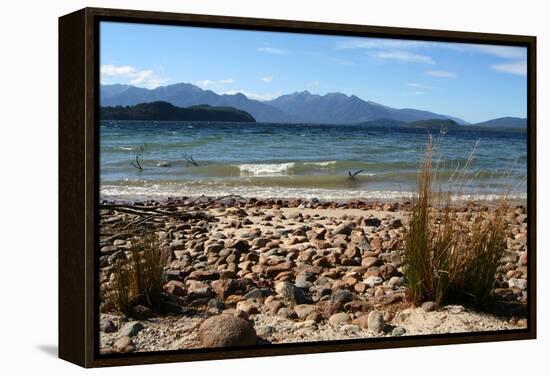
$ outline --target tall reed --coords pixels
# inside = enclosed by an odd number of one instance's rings
[[[473,202],[461,200],[462,190],[467,182],[466,171],[473,161],[473,151],[464,165],[457,169],[445,186],[436,180],[440,162],[433,163],[434,152],[441,146],[441,137],[435,144],[431,137],[427,145],[423,164],[418,173],[416,192],[413,193],[411,213],[405,226],[404,237],[405,279],[411,300],[416,304],[432,299],[439,305],[446,301],[458,301],[471,304],[477,307],[488,307],[496,279],[497,268],[506,248],[505,244],[507,223],[506,216],[507,207],[504,194],[496,207],[486,212],[478,212],[470,224],[458,215],[459,207]]]

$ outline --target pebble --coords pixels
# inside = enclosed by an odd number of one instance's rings
[[[363,329],[368,329],[368,314],[365,314],[360,316],[353,321],[356,325]]]
[[[120,328],[119,333],[119,337],[132,337],[136,335],[142,330],[144,329],[144,325],[139,322],[135,321],[131,322],[129,322],[125,324]]]
[[[350,320],[349,314],[344,312],[340,312],[342,313],[337,313],[330,316],[329,321],[332,324],[339,324],[349,322]]]
[[[304,292],[293,284],[287,281],[283,281],[285,282],[280,282],[275,285],[275,291],[286,301],[293,305],[296,304],[304,304],[308,302],[308,300]]]
[[[391,277],[387,283],[387,286],[391,288],[397,288],[403,286],[404,282],[404,278],[402,277],[393,276],[395,277]]]
[[[406,329],[402,327],[398,326],[394,328],[393,329],[391,333],[392,336],[401,336],[405,334],[406,333]]]
[[[298,318],[297,313],[293,310],[291,308],[283,307],[277,311],[277,315],[284,318],[293,320]]]
[[[353,293],[348,290],[344,289],[339,289],[335,291],[331,295],[330,299],[331,303],[336,304],[343,304],[347,302],[351,301],[355,298],[354,297]]]
[[[134,351],[135,348],[133,342],[131,338],[127,336],[123,336],[116,340],[116,341],[113,346],[114,350],[118,352],[125,353]]]
[[[368,276],[364,281],[368,286],[372,288],[379,285],[383,283],[383,279],[381,277],[373,276]]]
[[[117,331],[116,327],[112,321],[110,320],[102,319],[100,322],[100,330],[103,332],[108,333],[112,333]]]
[[[510,288],[517,288],[521,290],[526,290],[527,288],[527,281],[526,279],[516,278],[511,278],[508,280],[508,284]]]
[[[368,315],[368,330],[374,333],[379,333],[383,331],[385,325],[383,317],[383,313],[375,310],[376,311],[371,311]]]
[[[307,304],[301,304],[293,307],[294,310],[296,314],[299,319],[304,319],[311,315],[312,313],[316,312],[317,308],[315,305]]]

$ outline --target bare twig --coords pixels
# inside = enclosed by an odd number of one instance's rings
[[[208,205],[226,199],[245,199],[237,195],[228,195],[215,198],[208,198],[205,196],[200,196],[186,203],[179,203],[169,202],[165,204],[154,206],[148,206],[125,204],[101,203],[100,209],[105,210],[109,210],[133,215],[137,216],[123,226],[122,231],[134,226],[140,225],[156,218],[171,217],[184,221],[191,220],[216,220],[214,216],[202,210],[194,210],[193,205],[200,202],[200,200],[207,200],[199,204],[204,205]]]
[[[140,163],[139,160],[139,156],[143,153],[144,149],[143,146],[141,146],[137,149],[139,150],[134,150],[135,162],[134,161],[130,162],[131,165],[142,172],[143,168]]]
[[[123,231],[130,227],[134,225],[138,225],[146,222],[151,219],[155,218],[156,216],[155,214],[144,217],[139,217],[125,225],[122,229]]]
[[[186,161],[186,167],[187,167],[191,165],[195,166],[199,166],[199,165],[194,159],[192,155],[188,154],[183,154],[183,157]]]

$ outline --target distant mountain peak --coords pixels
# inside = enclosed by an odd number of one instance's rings
[[[305,90],[301,91],[296,91],[286,96],[293,97],[303,97],[314,96],[308,90]]]
[[[345,99],[350,98],[346,94],[338,92],[328,92],[330,93],[326,93],[323,97],[330,98],[338,98]]]

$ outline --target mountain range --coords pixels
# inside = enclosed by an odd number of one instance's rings
[[[386,106],[370,101],[365,101],[354,95],[349,96],[341,93],[329,93],[325,95],[320,95],[312,94],[306,91],[285,95],[264,103],[281,110],[288,114],[298,117],[303,117],[306,122],[317,123],[344,123],[349,124],[365,122],[380,119],[384,119],[408,122],[431,119],[451,119],[460,124],[467,124],[464,120],[447,115],[438,114],[431,112],[413,109],[397,109]]]
[[[180,83],[149,89],[123,84],[101,85],[100,90],[100,106],[129,106],[149,102],[165,101],[179,107],[186,107],[198,105],[206,105],[220,107],[231,107],[249,113],[259,122],[280,123],[316,123],[349,124],[362,123],[383,119],[389,121],[409,123],[416,121],[438,119],[442,120],[449,119],[461,125],[470,124],[462,119],[448,115],[421,110],[405,108],[401,109],[394,108],[370,101],[366,101],[354,95],[348,95],[341,93],[330,93],[323,95],[313,94],[307,91],[297,92],[266,101],[253,100],[241,93],[231,94],[218,94],[210,90],[204,90],[192,84],[186,83]],[[475,125],[490,127],[526,128],[526,120],[519,118],[500,118]]]

